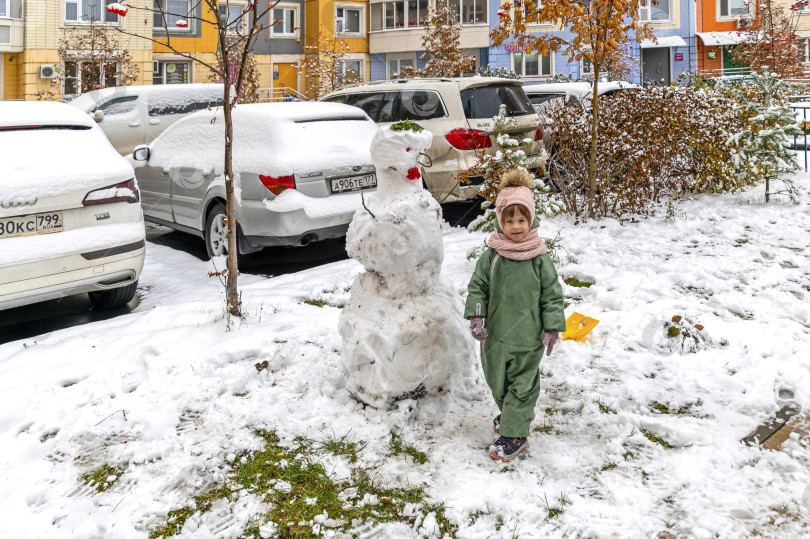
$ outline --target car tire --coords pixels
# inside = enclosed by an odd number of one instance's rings
[[[94,310],[108,310],[117,308],[125,305],[131,301],[134,297],[137,289],[138,282],[137,280],[132,283],[125,286],[107,290],[99,291],[94,291],[89,293],[89,298]]]
[[[227,254],[227,244],[228,238],[225,220],[227,214],[225,206],[220,203],[216,203],[209,211],[206,220],[204,235],[207,253],[210,258]]]

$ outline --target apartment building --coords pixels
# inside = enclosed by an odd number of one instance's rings
[[[740,43],[744,38],[740,30],[757,24],[758,0],[696,0],[697,69],[698,73],[725,75],[737,75],[747,71],[746,66],[736,63],[730,54],[734,46]]]
[[[420,69],[424,67],[422,40],[424,33],[423,19],[429,12],[430,7],[434,4],[433,0],[402,0],[392,1],[370,0],[368,4],[369,18],[369,33],[368,37],[370,62],[370,80],[388,79],[400,72],[403,67],[410,66]],[[458,20],[462,25],[460,43],[465,55],[475,57],[479,66],[489,64],[489,41],[490,21],[497,18],[492,7],[497,1],[488,2],[484,0],[453,0],[449,3],[458,13]]]
[[[659,0],[657,4],[648,3],[640,8],[640,20],[649,25],[657,39],[638,42],[632,41],[628,50],[631,67],[630,80],[637,83],[653,83],[667,85],[682,73],[695,69],[697,56],[694,34],[694,4],[692,0]],[[558,74],[569,75],[573,80],[590,78],[594,75],[589,61],[572,62],[560,51],[544,55],[529,53],[517,43],[505,43],[490,49],[489,56],[491,67],[503,67],[512,70],[521,75],[524,80],[537,81],[547,80]],[[567,41],[573,37],[569,30],[549,24],[536,24],[528,26],[531,33],[556,35]],[[497,1],[490,4],[490,17],[492,29],[498,26],[499,18],[495,15],[500,6]]]

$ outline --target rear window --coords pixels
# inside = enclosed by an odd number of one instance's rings
[[[444,117],[448,115],[444,104],[438,92],[427,90],[405,90],[401,91],[350,94],[327,99],[324,101],[338,101],[361,108],[374,121],[378,123],[393,122],[408,120],[427,120]],[[340,101],[337,98],[345,98]]]
[[[521,86],[513,85],[491,85],[487,86],[469,88],[461,91],[461,99],[466,118],[470,119],[477,118],[491,118],[498,114],[500,105],[506,105],[506,114],[510,116],[518,116],[536,113],[525,92]]]
[[[148,95],[148,116],[158,116],[182,114],[187,114],[208,108],[220,106],[223,101],[223,95],[219,92],[211,92],[203,94],[189,95],[192,92],[182,92],[160,93],[156,92]]]
[[[532,104],[538,105],[545,102],[555,98],[564,98],[566,94],[562,93],[555,93],[533,94],[528,94],[529,99]]]

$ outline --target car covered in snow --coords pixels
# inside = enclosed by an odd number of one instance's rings
[[[593,90],[592,83],[581,81],[576,82],[548,83],[540,83],[526,84],[523,88],[536,111],[542,116],[544,109],[544,104],[569,100],[576,100],[586,106],[590,100]],[[599,96],[609,96],[621,91],[639,89],[639,85],[624,81],[600,81],[597,90]]]
[[[87,113],[96,121],[117,151],[123,155],[129,154],[136,146],[150,143],[172,124],[188,114],[221,105],[224,97],[224,89],[222,84],[208,83],[194,84],[146,85],[118,86],[85,92],[68,103]]]
[[[515,119],[506,132],[513,138],[520,140],[527,138],[535,142],[526,150],[529,170],[541,177],[545,175],[547,156],[542,140],[543,132],[537,115],[522,88],[523,81],[488,77],[455,78],[423,78],[373,82],[344,88],[328,95],[322,101],[344,103],[360,108],[380,125],[387,125],[406,120],[413,120],[433,134],[433,143],[427,153],[428,159],[422,167],[421,174],[427,189],[441,203],[474,198],[484,177],[472,177],[470,184],[461,184],[456,179],[459,174],[477,163],[480,152],[492,155],[498,150],[493,119],[498,113],[501,105],[505,105],[507,115]]]
[[[377,187],[375,169],[371,162],[370,143],[378,128],[362,110],[346,105],[327,103],[290,102],[283,103],[244,104],[234,108],[233,170],[237,178],[236,212],[239,254],[248,254],[269,246],[290,245],[302,246],[314,241],[344,236],[355,211],[362,206],[362,193]],[[224,119],[222,109],[195,113],[177,122],[149,145],[136,148],[132,156],[142,194],[145,220],[204,238],[209,257],[227,253],[226,196],[224,177]]]
[[[138,188],[132,166],[114,150],[94,120],[75,108],[60,103],[0,101],[0,247],[0,310],[87,292],[94,307],[100,309],[117,307],[126,304],[134,297],[144,261],[145,231]]]

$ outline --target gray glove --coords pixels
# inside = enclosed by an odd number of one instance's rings
[[[484,327],[484,318],[479,316],[475,316],[470,319],[470,327],[471,333],[476,340],[480,342],[485,341],[488,335],[487,331]]]
[[[550,355],[554,346],[559,338],[559,331],[555,330],[546,331],[543,339],[543,343],[547,348],[547,355]]]

